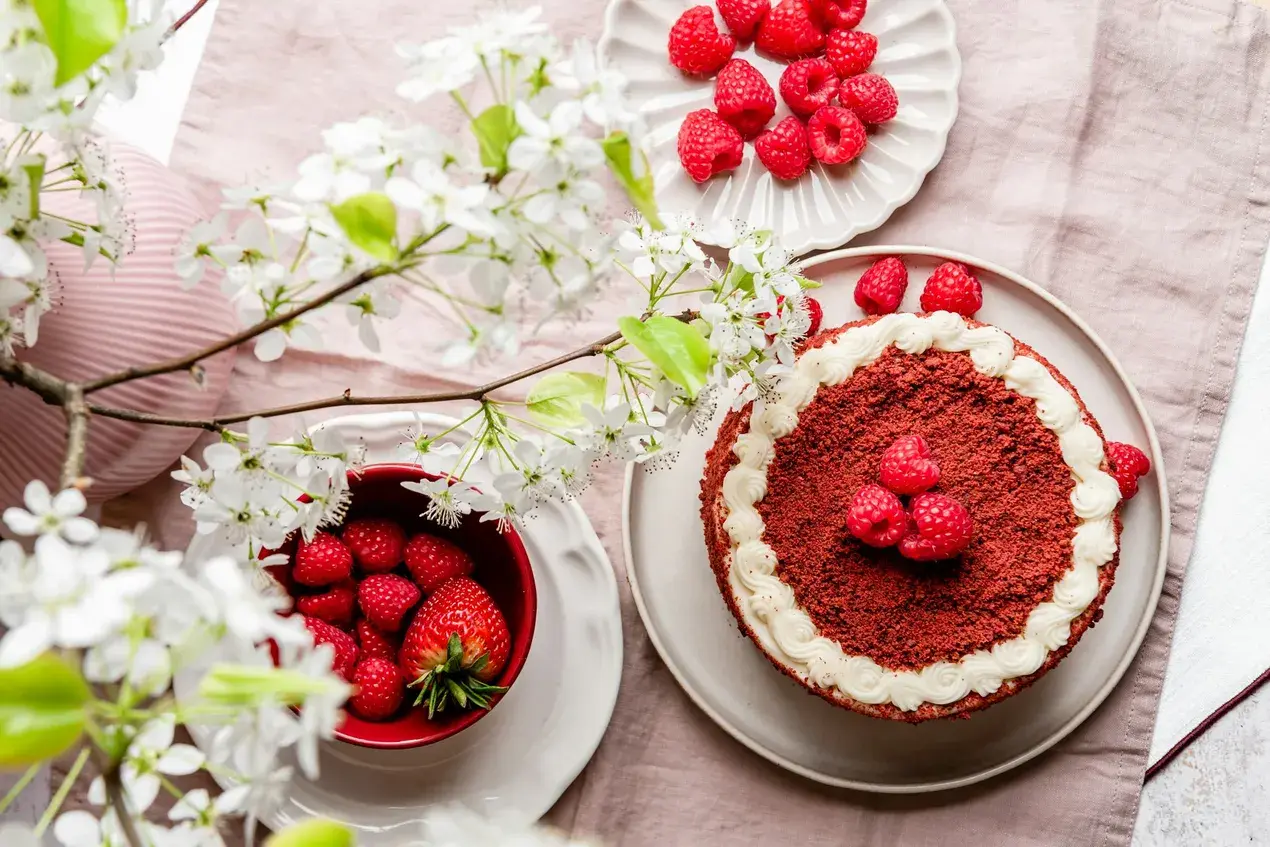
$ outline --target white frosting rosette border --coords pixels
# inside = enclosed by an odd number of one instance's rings
[[[870,324],[850,328],[822,346],[802,355],[773,401],[754,411],[749,431],[739,435],[732,448],[738,462],[723,479],[723,528],[730,540],[728,579],[740,611],[766,651],[807,682],[866,704],[891,704],[903,711],[913,711],[925,704],[953,704],[973,692],[987,697],[1009,680],[1036,673],[1050,653],[1068,643],[1072,624],[1099,595],[1101,570],[1118,552],[1114,513],[1121,499],[1117,483],[1103,468],[1103,441],[1083,417],[1078,400],[1036,359],[1015,354],[1013,338],[995,326],[970,327],[957,313],[937,312],[927,315],[889,314]],[[967,353],[978,372],[1002,379],[1009,388],[1035,401],[1039,421],[1055,434],[1076,486],[1070,499],[1077,519],[1071,567],[1056,584],[1052,598],[1031,611],[1022,635],[952,661],[940,661],[915,671],[889,671],[867,657],[845,654],[839,644],[821,635],[806,612],[798,606],[791,588],[775,576],[776,554],[763,540],[765,525],[755,506],[765,497],[768,465],[774,454],[775,442],[795,429],[799,413],[810,404],[821,386],[843,383],[859,368],[873,362],[890,346],[912,355],[932,349]]]

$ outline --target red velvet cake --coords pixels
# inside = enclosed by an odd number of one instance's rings
[[[729,414],[707,459],[701,498],[707,547],[721,592],[742,628],[779,669],[830,702],[876,717],[915,722],[978,710],[1018,692],[1055,666],[1098,619],[1118,561],[1120,491],[1107,470],[1102,432],[1068,381],[1044,358],[1003,331],[945,311],[923,315],[893,314],[828,330],[810,339],[776,397]],[[845,518],[858,491],[877,480],[883,451],[905,435],[923,437],[940,469],[934,491],[963,505],[974,523],[968,547],[943,561],[914,561],[894,547],[871,547],[848,531]]]

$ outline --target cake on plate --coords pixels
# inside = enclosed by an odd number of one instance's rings
[[[723,597],[744,631],[780,670],[829,702],[875,717],[912,722],[963,715],[1014,695],[1057,665],[1099,617],[1118,564],[1120,486],[1108,471],[1104,435],[1070,382],[1046,359],[1001,329],[949,312],[888,314],[829,329],[809,339],[776,395],[729,413],[708,456],[701,495],[707,551]],[[937,466],[938,478],[926,495],[908,489],[907,524],[891,524],[906,540],[878,539],[847,523],[868,490],[899,503],[899,498],[877,486],[884,456],[901,444],[918,445]],[[918,515],[923,497],[961,511],[966,534],[954,545],[924,556],[913,541],[946,512]]]

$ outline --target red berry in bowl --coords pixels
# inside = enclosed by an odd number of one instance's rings
[[[333,670],[347,680],[351,682],[360,651],[352,636],[322,620],[306,617],[303,621],[304,626],[311,632],[315,645],[330,644],[334,650],[332,666]]]
[[[405,678],[400,668],[390,660],[377,657],[363,659],[357,666],[352,680],[358,689],[349,702],[352,711],[364,719],[375,721],[386,720],[394,715],[402,704],[405,693]]]
[[[305,616],[320,619],[338,627],[344,627],[352,624],[356,607],[356,585],[351,579],[329,587],[325,593],[299,596],[296,600],[296,609]]]
[[[926,312],[943,311],[954,312],[970,318],[982,307],[982,287],[980,282],[965,265],[955,262],[948,262],[938,266],[928,279],[923,290],[920,300],[921,309]]]
[[[717,7],[729,29],[738,41],[747,42],[753,40],[758,27],[771,8],[770,0],[718,0]]]
[[[418,587],[426,594],[431,594],[447,581],[456,577],[471,576],[475,565],[467,553],[448,540],[427,534],[419,534],[412,537],[405,550],[406,566]]]
[[[668,51],[671,64],[685,73],[700,76],[710,76],[717,72],[732,57],[737,41],[728,33],[719,31],[712,8],[701,5],[687,9],[671,28],[668,41]]]
[[[732,170],[740,165],[743,157],[744,142],[737,130],[712,111],[707,109],[699,109],[688,114],[679,128],[677,150],[684,169],[695,182],[704,182],[716,174]]]
[[[296,554],[292,577],[298,583],[312,587],[318,587],[340,582],[349,578],[352,572],[353,560],[351,553],[337,537],[325,532],[320,532],[308,543],[301,540]]]
[[[782,98],[794,113],[805,118],[831,103],[838,92],[839,84],[838,77],[830,63],[822,58],[808,58],[791,63],[782,73],[779,83]]]
[[[418,603],[422,596],[418,587],[410,580],[394,574],[376,574],[364,578],[358,586],[358,601],[366,620],[377,628],[386,632],[395,632],[400,628],[411,609]]]
[[[856,538],[873,547],[889,547],[899,543],[906,533],[908,520],[903,504],[895,494],[876,484],[863,486],[853,497],[848,508],[846,522],[848,531]]]
[[[908,282],[908,273],[903,261],[897,257],[886,257],[876,262],[861,276],[855,287],[854,298],[857,305],[868,315],[888,314],[897,311],[905,294]]]
[[[843,79],[864,73],[872,63],[878,50],[878,41],[876,35],[858,30],[836,29],[826,37],[825,58],[833,67],[838,76]]]
[[[899,549],[902,556],[917,561],[932,561],[951,558],[962,552],[970,543],[973,532],[973,522],[965,507],[955,500],[942,494],[928,492],[918,495],[912,500],[910,507],[913,524],[912,530],[900,543]]]
[[[814,113],[808,124],[808,139],[812,155],[818,160],[826,164],[841,164],[854,160],[862,153],[867,142],[864,126],[852,112],[840,106],[827,106]]]
[[[804,125],[797,117],[788,116],[771,129],[759,136],[755,141],[755,151],[759,160],[769,172],[779,179],[796,179],[806,172],[812,158]]]
[[[805,297],[805,303],[809,316],[809,327],[806,334],[809,337],[819,332],[823,319],[823,309],[819,301],[811,297]]]
[[[505,619],[487,592],[471,578],[459,577],[447,582],[425,601],[410,624],[399,655],[400,664],[410,681],[410,685],[419,689],[415,705],[426,704],[430,718],[455,703],[461,708],[489,708],[491,696],[505,689],[491,684],[506,664],[510,651],[510,636]]]
[[[841,104],[857,115],[862,122],[872,125],[885,123],[896,116],[898,107],[898,98],[890,82],[880,75],[865,73],[842,80],[839,93]]]
[[[1130,444],[1115,442],[1107,442],[1107,458],[1112,474],[1120,489],[1122,498],[1127,501],[1138,493],[1138,479],[1151,471],[1151,461],[1142,450]]]
[[[775,94],[767,81],[755,67],[744,59],[732,59],[722,68],[716,79],[714,101],[719,116],[736,129],[744,139],[752,139],[762,131],[774,115],[776,104]]]
[[[399,644],[388,634],[378,629],[369,621],[365,619],[357,620],[356,629],[356,637],[361,651],[361,655],[365,658],[373,657],[384,658],[395,662],[399,649]]]
[[[360,519],[349,522],[342,534],[342,541],[352,554],[362,570],[368,573],[386,572],[400,564],[406,540],[404,531],[396,522],[384,519]]]
[[[827,29],[851,29],[857,26],[863,18],[867,9],[867,0],[811,0],[812,11],[818,21]]]
[[[824,33],[814,18],[806,0],[782,0],[770,10],[758,27],[755,43],[759,49],[779,58],[790,60],[817,54],[824,48]]]
[[[894,493],[902,495],[915,495],[925,491],[937,484],[940,476],[939,466],[933,459],[929,445],[920,434],[900,437],[883,452],[879,475],[881,483]]]

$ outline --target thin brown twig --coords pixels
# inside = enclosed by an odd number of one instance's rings
[[[174,22],[167,32],[169,37],[175,33],[199,12],[206,4],[209,0],[198,0],[195,4]]]
[[[89,423],[91,412],[85,400],[82,390],[78,384],[70,383],[66,386],[64,401],[64,410],[67,421],[67,446],[60,479],[60,489],[67,489],[75,486],[82,476],[86,459]]]
[[[116,810],[116,817],[125,838],[130,847],[144,847],[145,844],[137,828],[131,812],[127,807],[118,764],[103,769],[102,776],[109,804]]]

